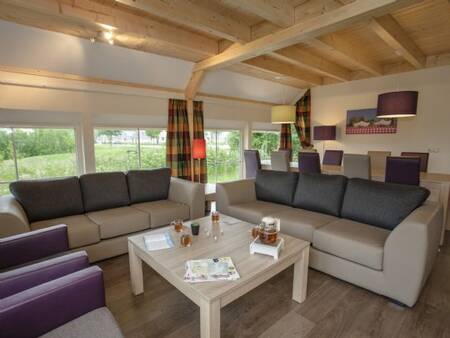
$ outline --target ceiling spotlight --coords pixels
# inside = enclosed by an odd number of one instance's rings
[[[93,37],[92,37],[89,39],[91,43],[95,43],[96,41],[97,40]]]
[[[103,32],[103,35],[106,40],[112,40],[113,36],[113,33],[110,31],[107,31]]]
[[[109,41],[108,39],[108,43],[111,45],[114,45],[114,41],[115,40],[111,39]]]

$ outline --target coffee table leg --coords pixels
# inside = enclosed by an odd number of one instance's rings
[[[292,298],[297,302],[301,303],[305,300],[307,291],[307,282],[309,259],[309,246],[303,250],[301,258],[294,264],[293,292]]]
[[[134,247],[131,243],[128,243],[129,259],[130,271],[132,291],[134,295],[142,294],[144,290],[143,283],[143,279],[142,262],[141,258],[137,256],[135,252]]]
[[[216,300],[212,302],[209,302],[205,300],[201,300],[200,309],[200,324],[201,338],[220,338],[220,311],[221,307],[220,304],[220,300]]]

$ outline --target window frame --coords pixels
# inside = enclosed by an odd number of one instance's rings
[[[212,127],[206,128],[205,126],[204,131],[205,132],[212,131],[216,133],[216,136],[218,131],[223,132],[232,132],[234,131],[239,133],[239,140],[240,148],[238,154],[239,152],[239,159],[237,162],[239,166],[239,170],[238,171],[239,175],[238,179],[242,179],[243,175],[243,160],[244,140],[243,136],[244,132],[241,128],[228,128]],[[213,184],[219,183],[223,183],[221,182],[214,182]],[[216,143],[216,152],[217,150],[217,142]],[[209,172],[208,174],[208,179],[209,177]],[[207,160],[208,162],[208,157]],[[217,136],[216,139],[217,140]]]
[[[96,142],[95,131],[99,129],[112,130],[128,130],[137,131],[137,142],[136,147],[137,145],[138,170],[142,169],[141,141],[140,132],[141,130],[145,131],[146,130],[155,130],[166,131],[167,135],[167,127],[160,127],[153,125],[147,127],[145,124],[143,127],[141,123],[139,126],[129,125],[113,125],[97,124],[92,126],[93,139],[94,155],[94,162],[95,172],[103,172],[101,171],[97,171],[97,165],[95,157],[95,148]],[[165,147],[167,143],[167,139],[166,138],[166,142]]]
[[[81,125],[52,124],[46,123],[32,123],[28,124],[14,123],[0,123],[0,129],[66,129],[73,130],[74,134],[75,154],[75,175],[80,175],[84,171],[82,166],[83,160],[82,144]],[[14,133],[13,131],[11,140],[12,144],[15,170],[15,180],[22,180],[19,176],[19,171],[17,159],[17,146],[14,139]],[[4,181],[0,179],[0,185],[9,184],[14,181]],[[69,176],[53,176],[51,177],[44,177],[47,178],[63,178]]]

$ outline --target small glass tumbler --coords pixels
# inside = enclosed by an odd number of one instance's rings
[[[189,234],[182,234],[180,238],[180,243],[182,247],[190,247],[192,242],[192,236]]]
[[[176,220],[171,222],[171,224],[173,227],[175,231],[176,232],[178,233],[183,231],[183,221],[179,219]]]
[[[213,223],[218,223],[220,220],[220,214],[217,212],[215,211],[211,213],[211,219]]]
[[[197,236],[199,235],[200,225],[199,223],[192,223],[191,225],[191,229],[192,235]]]

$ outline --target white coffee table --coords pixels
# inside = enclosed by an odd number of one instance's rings
[[[285,246],[278,260],[258,254],[252,255],[249,251],[249,245],[252,239],[250,233],[251,225],[243,221],[230,225],[222,224],[224,234],[215,242],[212,237],[207,237],[203,229],[210,224],[210,216],[194,220],[200,224],[200,236],[194,236],[192,245],[187,248],[180,247],[179,243],[175,243],[175,248],[151,252],[146,250],[143,239],[144,234],[128,237],[128,243],[132,290],[135,295],[144,293],[142,265],[142,260],[200,307],[201,338],[212,337],[216,338],[220,337],[220,309],[263,283],[290,266],[294,264],[293,290],[292,299],[300,303],[306,298],[309,251],[310,243],[287,235],[283,235]],[[187,260],[219,257],[230,256],[234,263],[241,278],[236,281],[227,281],[209,282],[192,284],[185,282],[183,278],[185,270],[184,265]],[[170,227],[166,227],[150,231],[154,233],[167,231]],[[222,220],[228,216],[221,215]]]

